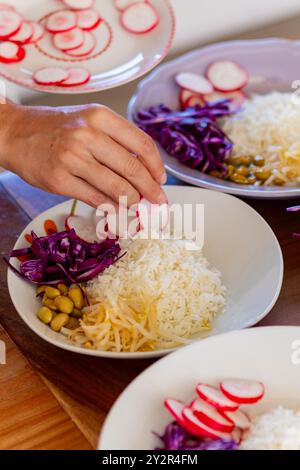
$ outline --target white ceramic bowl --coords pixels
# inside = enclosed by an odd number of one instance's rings
[[[296,350],[297,342],[299,350],[300,327],[270,327],[250,329],[209,338],[182,349],[155,363],[130,384],[115,403],[104,424],[99,443],[99,450],[150,450],[162,445],[151,431],[162,433],[166,425],[173,420],[163,405],[164,400],[169,397],[180,399],[189,404],[195,396],[194,390],[197,383],[202,382],[216,385],[225,378],[239,378],[259,380],[265,384],[266,390],[264,399],[258,405],[252,405],[252,414],[255,415],[281,405],[288,408],[300,410],[300,370],[299,355]]]
[[[277,299],[281,289],[283,274],[283,261],[280,246],[273,232],[260,215],[244,202],[232,196],[198,188],[174,186],[166,186],[166,192],[170,203],[188,204],[203,203],[205,208],[205,231],[204,254],[212,264],[220,270],[223,276],[223,281],[228,291],[226,311],[218,317],[210,334],[218,334],[251,326],[258,322],[271,310]],[[162,350],[140,353],[120,353],[96,351],[83,348],[70,343],[63,335],[54,332],[47,326],[40,322],[36,315],[40,302],[35,296],[35,287],[8,271],[8,285],[10,294],[15,307],[22,318],[32,330],[45,340],[55,345],[72,351],[95,356],[118,358],[135,358],[156,357],[171,351]],[[33,230],[39,235],[44,235],[43,223],[47,219],[53,219],[60,230],[64,230],[64,220],[70,212],[71,202],[65,202],[46,211],[31,222],[22,233],[16,243],[15,248],[27,246],[23,235]],[[79,202],[76,213],[83,215],[91,215],[92,209],[84,204]],[[13,259],[14,264],[18,267],[18,261]]]

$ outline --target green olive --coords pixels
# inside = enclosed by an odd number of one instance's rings
[[[67,295],[69,290],[67,286],[65,284],[61,283],[57,285],[57,287],[60,292],[61,293],[65,295]]]
[[[232,156],[230,159],[230,163],[234,165],[235,166],[239,166],[241,165],[248,166],[251,164],[252,160],[250,156],[243,155],[245,156]]]
[[[79,328],[80,324],[78,319],[77,318],[69,317],[68,323],[66,324],[66,328],[71,329],[69,330],[74,330],[78,328]]]
[[[261,181],[266,181],[271,175],[271,170],[267,169],[259,168],[255,170],[255,174],[256,178],[260,180]]]
[[[226,177],[229,178],[232,176],[235,171],[235,167],[233,165],[229,164],[227,167],[227,172]]]
[[[236,170],[236,173],[243,176],[248,176],[249,174],[249,170],[247,166],[241,165],[243,166],[239,166]]]
[[[84,298],[81,290],[77,287],[70,289],[69,290],[68,297],[71,299],[74,304],[75,307],[79,309],[82,309],[84,305]]]
[[[277,186],[283,186],[285,184],[284,180],[279,177],[275,177],[273,181],[273,184]]]
[[[79,319],[80,318],[82,318],[82,314],[83,315],[81,310],[76,308],[74,308],[72,312],[72,316]]]
[[[48,324],[52,321],[53,317],[53,313],[49,308],[45,307],[41,307],[38,311],[37,315],[38,317],[43,323]]]
[[[52,330],[58,332],[60,331],[62,327],[66,326],[69,320],[69,316],[68,315],[64,313],[59,313],[61,314],[56,315],[54,319],[52,320],[50,325]]]
[[[74,305],[71,299],[65,296],[60,296],[55,299],[55,304],[59,311],[66,314],[71,314],[73,310],[74,306]]]
[[[55,304],[54,300],[47,297],[45,293],[42,300],[42,305],[51,309],[52,310],[57,310],[57,308]]]
[[[230,178],[231,181],[237,184],[249,184],[247,178],[244,176],[237,173],[234,173]]]
[[[256,155],[253,160],[254,165],[261,167],[263,167],[265,164],[265,160],[262,156],[258,155]]]
[[[251,184],[251,185],[256,183],[257,181],[257,180],[254,174],[250,174],[247,178],[249,184]]]
[[[53,299],[60,295],[60,291],[57,289],[53,287],[47,286],[45,290],[45,293],[48,298]]]

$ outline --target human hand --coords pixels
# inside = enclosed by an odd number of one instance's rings
[[[9,104],[0,106],[0,165],[17,174],[29,183],[46,191],[78,199],[96,207],[104,203],[117,204],[120,196],[128,196],[128,207],[137,202],[141,195],[153,203],[161,204],[166,202],[166,196],[160,185],[166,182],[166,174],[160,156],[155,144],[150,137],[120,116],[104,106],[96,105],[77,106],[64,108],[30,107]]]

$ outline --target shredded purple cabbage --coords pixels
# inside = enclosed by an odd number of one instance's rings
[[[300,206],[293,206],[286,209],[288,210],[286,211],[291,212],[296,212],[300,211]],[[293,237],[297,239],[300,239],[300,233],[293,233]]]
[[[73,229],[53,234],[43,237],[39,237],[32,231],[32,245],[28,248],[13,250],[10,254],[10,258],[25,256],[29,258],[20,263],[20,270],[17,270],[5,257],[4,260],[13,271],[21,277],[35,284],[54,285],[61,283],[68,285],[86,282],[92,279],[118,260],[123,256],[119,256],[121,249],[116,240],[108,239],[99,243],[89,243],[79,238]]]
[[[183,111],[173,111],[164,105],[153,106],[139,111],[135,117],[135,121],[138,126],[147,133],[163,147],[167,153],[176,158],[182,163],[192,168],[206,173],[216,170],[225,175],[228,169],[224,164],[224,160],[232,152],[233,144],[230,140],[217,124],[217,119],[232,114],[230,107],[230,100],[221,100],[212,103],[208,103],[202,107],[198,105],[187,109]]]
[[[183,428],[176,422],[172,422],[166,427],[164,435],[161,436],[155,433],[155,434],[163,443],[164,447],[157,450],[178,450],[193,451],[197,450],[201,451],[208,450],[237,450],[238,446],[236,442],[232,440],[228,441],[223,440],[201,439],[191,435]]]

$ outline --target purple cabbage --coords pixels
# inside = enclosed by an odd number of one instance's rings
[[[208,103],[202,107],[198,105],[187,109],[183,111],[173,111],[164,105],[153,106],[147,109],[140,110],[135,117],[136,124],[162,146],[167,153],[176,158],[182,163],[194,169],[207,173],[215,170],[220,172],[225,176],[227,168],[224,162],[225,158],[232,152],[233,144],[230,140],[217,124],[218,119],[232,114],[230,107],[230,100],[221,100],[213,103]]]
[[[231,440],[228,441],[224,440],[214,440],[205,438],[201,439],[191,435],[183,428],[176,422],[172,422],[167,426],[165,430],[164,435],[161,436],[155,433],[155,434],[162,442],[164,447],[156,450],[166,450],[189,451],[193,451],[200,450],[198,451],[211,450],[237,450],[238,446],[235,441]]]
[[[32,231],[32,245],[28,248],[13,250],[10,254],[10,258],[25,256],[28,258],[20,263],[20,270],[17,270],[5,257],[4,260],[14,272],[23,278],[35,284],[56,285],[61,282],[67,285],[76,284],[80,282],[86,282],[92,279],[118,260],[125,255],[120,256],[121,249],[118,240],[108,239],[99,243],[89,243],[79,238],[73,229],[56,233],[43,237],[39,237]]]

